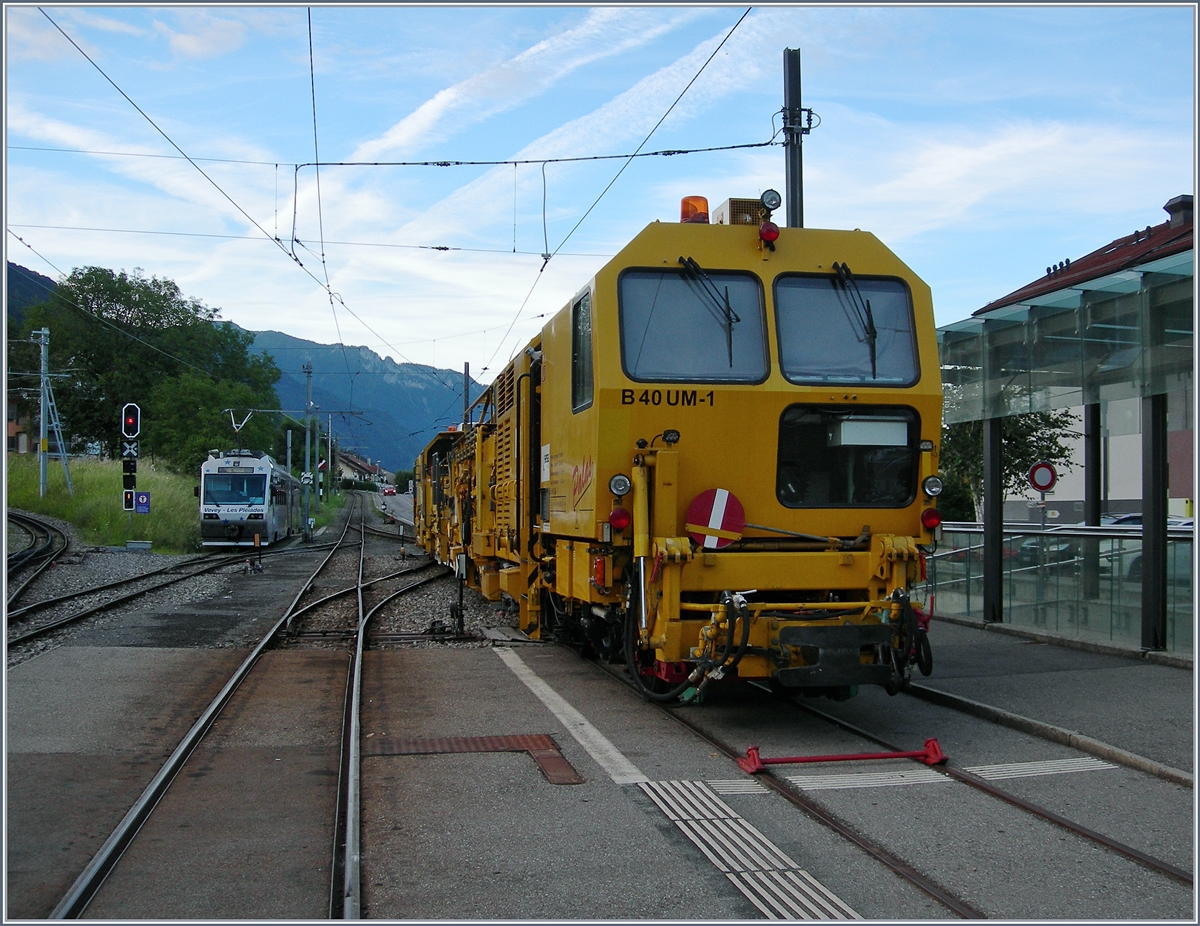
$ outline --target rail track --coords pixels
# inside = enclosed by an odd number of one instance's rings
[[[5,603],[10,608],[43,572],[66,553],[69,547],[69,540],[66,534],[51,523],[35,517],[15,512],[7,512],[7,520],[30,537],[30,543],[20,550],[9,553],[7,559],[7,579],[11,589]],[[13,588],[13,580],[27,569],[32,570]]]
[[[926,874],[895,855],[854,826],[840,818],[789,781],[768,768],[755,776],[762,785],[840,835],[960,918],[969,919],[988,918],[983,913]],[[971,772],[948,763],[931,768],[983,794],[1011,805],[1038,819],[1058,827],[1190,888],[1195,884],[1192,873],[1153,856],[1003,789]],[[690,719],[682,711],[649,701],[662,714],[669,717],[728,758],[736,761],[745,755],[719,736]],[[889,751],[901,752],[903,748],[886,739],[806,704],[792,702],[796,708]],[[640,695],[636,685],[622,673],[622,667],[597,662],[602,671]],[[756,685],[769,695],[771,689]]]
[[[95,603],[73,611],[68,614],[39,622],[33,626],[15,630],[6,639],[10,647],[35,639],[96,614],[139,599],[171,586],[215,571],[229,565],[247,562],[248,558],[244,551],[236,554],[207,554],[92,587],[86,590],[57,595],[16,608],[8,608],[5,621],[10,629],[25,623],[39,613],[64,604],[108,592],[114,593]],[[257,553],[251,558],[286,555],[295,551],[275,548]],[[307,549],[319,549],[329,545],[321,544]]]
[[[360,794],[358,785],[360,760],[359,739],[362,686],[362,657],[369,623],[388,604],[421,585],[445,575],[446,569],[418,561],[374,579],[363,578],[368,530],[364,530],[368,510],[357,495],[340,534],[284,611],[210,702],[127,813],[52,911],[50,918],[74,918],[83,915],[88,906],[201,742],[267,651],[301,648],[318,642],[350,647],[343,701],[336,806],[330,863],[329,912],[330,918],[358,918],[361,909]],[[353,573],[351,582],[302,605],[300,601],[315,594],[318,577],[324,586],[337,586],[346,572]],[[411,638],[448,639],[448,634],[407,635]],[[383,642],[392,642],[395,635],[385,636]],[[227,562],[245,556],[220,559]]]

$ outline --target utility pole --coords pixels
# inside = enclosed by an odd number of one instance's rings
[[[469,375],[469,363],[464,361],[463,378],[463,423],[465,428],[469,421],[469,404],[470,406],[469,391],[470,378]]]
[[[292,470],[292,431],[289,427],[286,431],[286,466],[288,474],[290,475]]]
[[[50,332],[48,328],[43,328],[38,332],[41,351],[40,410],[39,459],[39,497],[45,497],[47,492],[48,474],[48,405],[49,377],[49,342]]]
[[[310,539],[310,494],[312,475],[311,456],[312,394],[312,367],[311,363],[306,363],[301,367],[306,376],[306,390],[305,423],[306,427],[305,446],[305,467],[304,472],[308,477],[308,481],[304,486],[304,528],[303,535],[306,540]]]
[[[787,227],[804,228],[803,201],[803,180],[802,137],[809,132],[802,126],[804,111],[801,106],[801,49],[784,49],[785,97],[783,115],[783,121],[786,173],[786,189]]]
[[[333,480],[332,469],[332,413],[330,413],[327,432],[327,442],[326,469],[324,475],[325,479],[329,484],[326,488],[326,500],[332,497]]]

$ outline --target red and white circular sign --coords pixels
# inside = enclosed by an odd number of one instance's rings
[[[1028,480],[1033,489],[1040,492],[1050,491],[1057,482],[1057,474],[1055,468],[1048,462],[1040,462],[1033,465],[1028,473]]]
[[[716,488],[701,493],[692,501],[687,512],[685,529],[692,538],[705,549],[720,549],[740,539],[746,524],[743,507],[738,499],[726,489]]]

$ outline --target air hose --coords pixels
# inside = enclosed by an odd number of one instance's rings
[[[637,657],[635,643],[637,628],[636,622],[626,617],[625,654],[627,666],[643,696],[656,702],[665,703],[675,701],[690,687],[694,687],[693,693],[685,700],[678,701],[680,706],[694,702],[711,680],[722,678],[726,671],[734,669],[744,656],[748,648],[750,633],[750,619],[744,596],[726,591],[722,593],[722,603],[728,612],[728,627],[725,647],[719,659],[702,658],[684,681],[665,692],[654,692],[645,684]],[[729,662],[733,644],[734,626],[739,618],[742,624],[742,636],[736,651]]]

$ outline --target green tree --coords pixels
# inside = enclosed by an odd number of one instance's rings
[[[1070,429],[1079,421],[1069,408],[1055,412],[1036,412],[1002,418],[1002,488],[1004,495],[1021,493],[1028,485],[1026,477],[1029,470],[1036,462],[1049,461],[1062,473],[1072,469],[1071,449],[1063,442],[1063,437],[1078,437],[1079,433]],[[948,486],[963,487],[969,494],[974,507],[976,520],[982,520],[983,494],[983,421],[975,420],[944,426],[939,461],[940,474]]]
[[[51,366],[70,375],[55,383],[55,396],[66,432],[74,438],[100,442],[110,454],[120,445],[119,413],[125,402],[137,402],[142,408],[142,451],[188,470],[198,464],[197,453],[215,446],[231,446],[235,436],[225,414],[223,432],[216,427],[222,409],[242,405],[257,408],[278,408],[274,385],[280,374],[271,358],[249,353],[253,335],[218,319],[218,311],[183,295],[174,281],[97,267],[82,267],[65,277],[47,303],[27,309],[24,331],[47,327],[51,330]]]

